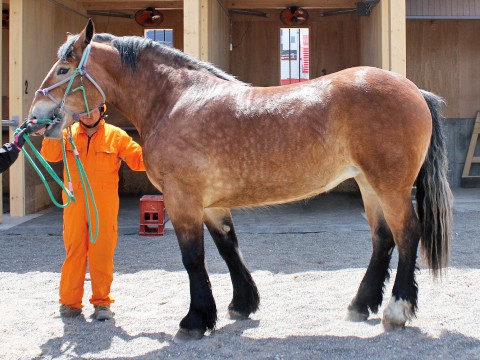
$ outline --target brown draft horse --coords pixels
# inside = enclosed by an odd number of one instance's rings
[[[233,298],[229,306],[230,316],[244,319],[259,308],[259,296],[255,283],[240,254],[230,209],[277,204],[308,198],[329,190],[348,178],[355,178],[360,188],[371,230],[373,249],[370,263],[356,295],[348,307],[348,320],[363,321],[381,305],[392,252],[396,245],[399,255],[398,268],[390,302],[384,311],[383,322],[386,329],[402,327],[414,316],[417,306],[417,285],[415,279],[417,249],[420,239],[424,257],[434,276],[439,275],[447,264],[450,238],[452,196],[446,179],[447,165],[445,140],[441,130],[439,110],[442,102],[437,96],[419,89],[411,82],[398,74],[370,67],[353,68],[299,84],[265,88],[249,86],[209,64],[195,59],[173,48],[138,37],[116,37],[109,34],[95,34],[93,24],[90,20],[81,34],[70,37],[59,49],[58,58],[38,91],[31,107],[29,118],[55,118],[57,123],[47,126],[46,136],[59,139],[62,128],[71,124],[87,103],[97,105],[108,99],[134,124],[140,134],[149,179],[164,195],[165,205],[174,227],[190,282],[190,307],[174,339],[178,342],[201,338],[206,331],[215,329],[217,311],[204,261],[204,223],[228,267],[233,285]],[[66,91],[68,78],[74,89],[83,83],[87,101],[79,91]],[[411,189],[416,182],[417,212],[412,205]]]

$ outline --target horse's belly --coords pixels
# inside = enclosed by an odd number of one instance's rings
[[[297,178],[295,182],[288,179],[283,179],[286,181],[276,183],[270,179],[265,179],[265,181],[245,182],[247,183],[231,181],[227,182],[223,181],[218,182],[205,191],[205,203],[206,207],[223,207],[228,208],[262,206],[280,204],[305,199],[314,196],[332,189],[345,180],[356,176],[360,173],[359,169],[354,166],[348,166],[330,176],[326,175],[314,177],[306,176],[305,180]]]

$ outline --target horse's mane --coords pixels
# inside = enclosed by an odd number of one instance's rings
[[[109,43],[119,51],[122,63],[126,65],[132,72],[136,72],[139,54],[150,49],[161,56],[172,59],[174,63],[184,66],[188,66],[198,69],[203,68],[219,78],[241,84],[245,86],[249,85],[237,79],[233,76],[216,67],[210,63],[198,60],[166,44],[158,42],[145,38],[137,36],[128,36],[118,37],[111,34],[104,33],[94,34],[93,41],[104,43]],[[73,52],[74,42],[78,39],[79,34],[70,37],[58,50],[58,59],[66,61],[73,56]]]

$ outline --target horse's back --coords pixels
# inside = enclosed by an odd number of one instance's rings
[[[203,197],[205,206],[232,207],[273,204],[301,199],[329,190],[340,182],[361,173],[372,179],[386,177],[393,182],[399,176],[413,182],[427,150],[431,131],[431,122],[428,109],[419,90],[410,81],[399,75],[375,68],[361,67],[342,71],[297,85],[266,88],[244,87],[222,81],[216,90],[195,96],[202,99],[201,106],[187,101],[188,111],[180,112],[169,130],[182,135],[168,140],[168,153],[163,147],[162,162],[182,177],[182,182],[194,184]]]

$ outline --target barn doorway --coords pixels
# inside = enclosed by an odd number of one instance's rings
[[[310,76],[309,55],[309,28],[280,28],[280,84],[283,85],[309,80]]]

